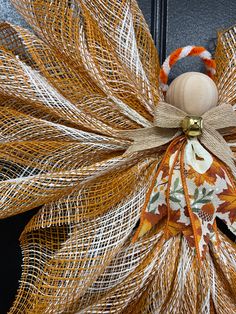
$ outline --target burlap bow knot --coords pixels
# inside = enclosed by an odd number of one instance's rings
[[[165,102],[159,102],[156,108],[153,126],[146,128],[122,132],[124,135],[133,140],[133,144],[128,148],[127,152],[136,152],[158,147],[168,143],[182,133],[181,124],[183,120],[188,114],[181,110]],[[222,104],[211,109],[202,115],[203,125],[202,135],[198,137],[199,140],[208,150],[222,161],[236,174],[236,170],[233,153],[222,135],[224,129],[230,127],[236,127],[236,114],[230,104]]]

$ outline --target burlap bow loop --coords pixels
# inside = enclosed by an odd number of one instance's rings
[[[127,151],[128,153],[142,151],[153,148],[156,148],[168,143],[182,133],[181,123],[188,114],[185,112],[165,102],[159,102],[156,108],[153,127],[139,129],[127,131],[122,131],[122,135],[134,141]],[[236,170],[233,158],[234,158],[232,151],[223,137],[220,130],[231,127],[236,127],[236,114],[230,104],[222,104],[211,109],[202,115],[203,125],[202,135],[198,137],[199,141],[214,155],[226,164],[236,174]]]

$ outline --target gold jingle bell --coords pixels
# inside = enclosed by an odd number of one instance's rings
[[[201,135],[202,133],[203,125],[203,121],[201,117],[191,116],[186,116],[182,121],[181,126],[183,131],[187,136],[192,137],[196,137]]]

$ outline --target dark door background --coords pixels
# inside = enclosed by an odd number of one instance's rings
[[[189,45],[203,45],[212,52],[214,52],[217,34],[218,31],[227,28],[236,23],[236,1],[230,0],[165,0],[137,0],[143,12],[148,23],[160,56],[160,62],[164,61],[165,57],[175,49],[182,46]],[[17,289],[21,271],[21,262],[22,258],[18,240],[21,233],[24,227],[36,211],[36,210],[3,220],[0,220],[0,246],[1,250],[0,261],[0,314],[6,314],[11,305]],[[0,20],[7,20],[19,25],[26,26],[26,24],[23,20],[16,12],[10,3],[10,0],[0,0]],[[196,58],[189,58],[182,61],[175,66],[171,74],[171,78],[175,77],[181,73],[188,71],[202,71],[202,63]],[[220,224],[221,229],[227,233],[227,230]],[[109,0],[112,1],[120,1],[118,0]],[[232,234],[228,235],[232,238]]]

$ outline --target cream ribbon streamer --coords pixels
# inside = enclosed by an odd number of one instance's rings
[[[128,148],[127,153],[142,151],[153,148],[156,148],[168,143],[182,133],[181,122],[188,114],[181,110],[165,102],[159,102],[155,110],[155,113],[153,127],[125,131],[121,131],[121,134],[127,138],[133,141],[132,145]],[[202,115],[203,125],[202,135],[198,137],[199,141],[214,155],[222,161],[236,174],[236,170],[233,153],[222,135],[223,129],[231,127],[236,127],[236,114],[230,104],[221,104],[211,109]]]
[[[202,174],[206,173],[209,169],[213,163],[213,159],[212,154],[207,151],[199,142],[197,138],[191,138],[193,139],[188,139],[185,148],[185,162],[186,164],[191,166],[197,173]]]

